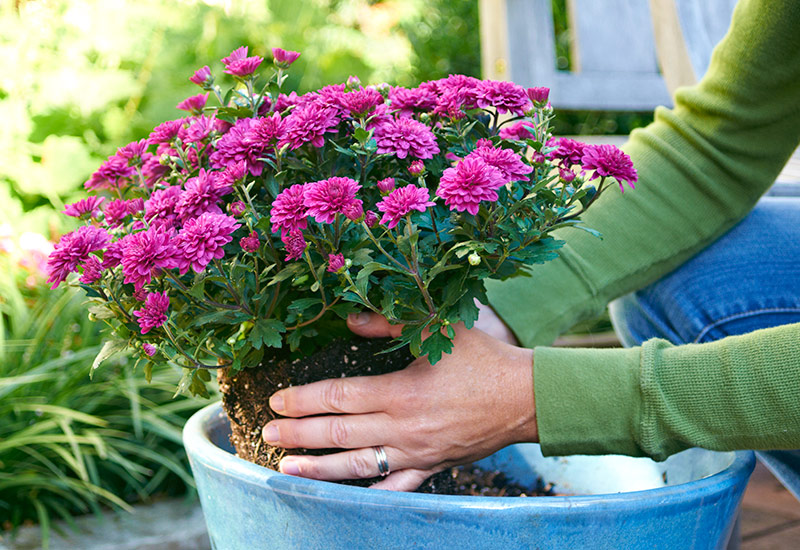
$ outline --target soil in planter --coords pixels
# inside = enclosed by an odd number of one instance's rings
[[[276,470],[281,459],[288,454],[304,454],[317,455],[338,452],[341,449],[286,449],[266,444],[261,437],[262,426],[279,417],[268,406],[269,397],[279,389],[331,378],[385,374],[405,368],[414,358],[406,348],[383,354],[378,354],[395,343],[387,339],[366,339],[357,337],[350,340],[338,340],[308,357],[292,359],[287,353],[279,350],[256,367],[246,368],[231,376],[225,368],[218,371],[219,386],[223,397],[223,406],[230,420],[232,432],[230,439],[240,458]],[[475,467],[462,467],[444,471],[429,478],[417,491],[425,493],[497,496],[528,496],[548,494],[539,480],[535,487],[524,487],[509,483],[502,473],[482,470]],[[352,485],[369,486],[381,478],[342,482]]]

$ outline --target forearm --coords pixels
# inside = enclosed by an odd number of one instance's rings
[[[800,447],[800,408],[798,402],[800,382],[800,323],[753,332],[749,335],[729,337],[712,343],[674,346],[663,340],[650,340],[640,347],[616,350],[535,348],[534,383],[539,436],[544,454],[625,454],[663,459],[680,450],[696,446],[717,450],[754,449],[791,449]]]

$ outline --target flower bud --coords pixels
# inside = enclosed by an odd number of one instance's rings
[[[241,201],[236,201],[228,205],[228,210],[231,215],[235,217],[238,217],[244,214],[246,210],[246,205]]]
[[[562,180],[566,183],[571,183],[575,179],[576,175],[572,170],[567,169],[563,168],[559,168],[559,175]]]
[[[365,215],[364,221],[368,227],[372,228],[378,224],[379,218],[377,214],[373,211],[367,211]]]
[[[396,182],[394,178],[390,177],[385,179],[377,181],[377,186],[379,190],[382,194],[387,194],[392,191],[395,187]]]
[[[343,254],[329,254],[327,271],[333,273],[338,273],[344,270],[345,266],[345,260]]]
[[[152,357],[157,351],[157,347],[152,344],[148,343],[144,343],[142,346],[144,353],[150,357]]]
[[[526,94],[533,104],[537,106],[542,106],[546,104],[549,96],[550,89],[546,87],[532,87],[526,89]]]
[[[196,71],[193,76],[189,78],[190,81],[206,89],[213,81],[210,68],[208,66],[204,66]]]
[[[361,82],[357,76],[352,75],[347,78],[346,84],[346,91],[356,90],[360,88]]]
[[[273,61],[276,66],[282,69],[288,68],[301,54],[298,52],[289,50],[285,50],[276,47],[272,49],[273,57]]]
[[[252,231],[247,237],[242,237],[239,242],[242,249],[246,252],[253,253],[257,252],[260,246],[260,242],[256,231]]]
[[[481,259],[480,255],[475,252],[472,252],[468,257],[468,261],[470,265],[475,266],[479,265],[481,263]]]
[[[425,168],[424,163],[420,160],[414,160],[408,168],[409,173],[416,176],[420,175],[425,172]]]

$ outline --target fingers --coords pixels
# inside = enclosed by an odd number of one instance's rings
[[[299,448],[321,449],[336,448],[351,449],[370,446],[376,441],[380,441],[388,430],[389,417],[382,413],[366,415],[336,415],[311,417],[297,420],[293,419],[274,420],[263,428],[262,435],[265,442],[285,448]]]
[[[365,479],[380,476],[375,448],[368,447],[329,455],[318,456],[296,455],[285,456],[281,461],[279,468],[282,473],[314,479],[335,481],[340,480]],[[384,447],[390,469],[401,465],[401,460],[397,451],[389,447]]]
[[[415,469],[405,469],[392,473],[384,479],[370,486],[371,489],[376,489],[396,491],[413,491],[419,487],[433,472]]]
[[[349,329],[356,334],[368,338],[391,337],[397,337],[401,335],[403,325],[392,325],[384,316],[369,312],[348,315],[347,324]]]
[[[297,386],[278,391],[270,397],[269,403],[272,410],[283,416],[294,417],[331,413],[346,413],[355,414],[372,412],[382,410],[382,405],[387,399],[386,391],[387,379],[392,375],[343,378],[325,380],[301,386]]]

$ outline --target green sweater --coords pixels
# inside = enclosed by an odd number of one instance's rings
[[[653,124],[633,132],[625,147],[640,175],[636,190],[624,194],[608,192],[585,216],[585,224],[603,233],[602,242],[582,231],[566,230],[556,235],[567,242],[558,260],[532,269],[533,277],[489,284],[490,303],[526,347],[548,345],[575,322],[598,315],[610,300],[654,282],[708,245],[745,216],[778,175],[800,140],[800,3],[787,1],[739,0],[729,32],[715,51],[707,74],[697,86],[677,90],[674,109],[657,108]],[[637,348],[604,350],[535,347],[533,372],[538,426],[543,452],[551,455],[619,453],[660,459],[694,445],[717,450],[800,448],[800,323],[759,331],[706,344],[675,346],[656,338]]]

